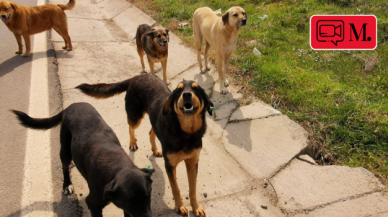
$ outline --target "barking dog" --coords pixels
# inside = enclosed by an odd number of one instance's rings
[[[215,49],[217,62],[217,70],[220,80],[220,92],[226,94],[228,91],[226,87],[230,85],[226,77],[227,70],[230,57],[236,46],[238,36],[240,29],[240,27],[246,25],[247,20],[247,16],[243,8],[236,6],[231,8],[221,17],[216,16],[214,12],[210,8],[206,7],[199,8],[194,12],[193,21],[193,29],[197,53],[197,58],[201,72],[204,73],[209,69],[208,62],[208,51],[210,46]],[[200,56],[203,37],[206,43],[205,53],[204,51],[205,66],[202,68],[201,56]]]
[[[145,52],[146,53],[151,73],[154,74],[154,62],[161,62],[163,70],[163,79],[166,84],[170,83],[167,78],[167,66],[168,50],[169,34],[168,36],[169,30],[167,29],[155,29],[150,26],[146,24],[143,24],[138,26],[136,34],[137,51],[139,55],[141,62],[143,71],[145,71],[145,66],[143,57]]]
[[[165,162],[165,166],[174,198],[175,202],[175,210],[182,215],[187,215],[188,211],[182,200],[176,179],[176,168],[179,162],[185,161],[188,176],[190,201],[193,211],[196,216],[205,216],[205,211],[199,204],[196,197],[196,182],[198,165],[200,152],[202,148],[202,138],[206,130],[205,114],[207,110],[210,115],[212,115],[213,104],[205,92],[198,84],[193,81],[182,81],[173,92],[155,75],[149,74],[143,74],[118,83],[108,84],[96,84],[94,85],[82,84],[77,87],[86,94],[98,98],[106,98],[122,92],[126,91],[125,103],[130,136],[130,148],[133,152],[138,149],[135,136],[135,130],[140,124],[145,113],[148,113],[152,127],[149,133],[154,156],[162,156],[155,143],[155,136],[157,136],[162,146],[163,155]]]
[[[18,50],[14,53],[19,54],[23,53],[22,36],[25,42],[26,50],[22,56],[26,57],[30,55],[31,47],[30,36],[53,28],[58,34],[62,36],[65,42],[63,49],[72,50],[72,45],[70,37],[68,33],[67,17],[63,10],[71,10],[75,5],[76,0],[70,0],[68,4],[48,5],[38,6],[32,7],[20,5],[16,3],[4,0],[0,0],[0,17],[5,24],[14,34],[18,44]]]
[[[69,166],[72,160],[73,160],[78,170],[86,180],[88,184],[90,192],[86,198],[86,202],[90,210],[93,217],[102,217],[102,210],[109,202],[113,202],[116,206],[124,210],[124,217],[151,217],[152,215],[150,204],[151,198],[151,176],[154,171],[153,169],[141,169],[137,168],[122,148],[116,135],[99,114],[90,104],[84,103],[74,103],[66,109],[58,114],[50,118],[32,118],[20,111],[13,111],[24,126],[29,128],[45,130],[54,127],[62,122],[60,134],[60,139],[61,145],[60,156],[62,164],[64,177],[63,188],[65,194],[71,194],[72,190],[70,177]]]

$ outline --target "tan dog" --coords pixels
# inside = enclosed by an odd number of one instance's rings
[[[222,17],[218,17],[209,7],[198,8],[194,13],[193,20],[193,29],[197,52],[197,57],[201,73],[205,73],[209,69],[208,62],[208,50],[210,46],[216,50],[217,68],[220,80],[220,92],[226,94],[228,91],[226,87],[230,84],[226,78],[226,74],[230,57],[236,46],[238,34],[239,34],[240,27],[246,25],[247,16],[243,8],[236,6],[227,10]],[[205,67],[202,67],[201,56],[200,56],[203,37],[205,39],[206,45],[204,56],[205,62]]]
[[[14,34],[18,44],[18,50],[14,53],[19,54],[23,53],[22,38],[23,35],[26,47],[26,52],[21,56],[26,57],[30,55],[31,48],[30,35],[36,34],[53,28],[58,34],[62,36],[65,42],[63,49],[72,50],[72,46],[70,37],[68,33],[67,21],[67,17],[64,11],[74,8],[76,0],[70,0],[68,4],[48,5],[38,6],[32,7],[20,5],[16,3],[3,0],[0,0],[0,17],[1,19],[9,29]]]
[[[144,58],[143,60],[144,53],[146,53],[151,73],[154,74],[154,62],[161,62],[163,70],[163,80],[166,84],[170,83],[167,78],[167,61],[168,55],[169,29],[155,29],[150,26],[146,24],[143,24],[138,26],[136,34],[136,39],[137,49],[141,62],[143,71],[146,72],[145,69]]]

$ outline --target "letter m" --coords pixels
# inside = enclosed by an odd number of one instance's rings
[[[353,23],[351,23],[349,24],[351,28],[350,35],[350,40],[348,41],[353,41],[352,38],[352,30],[354,35],[355,36],[357,41],[358,41],[362,32],[363,32],[363,37],[362,41],[367,41],[366,38],[366,27],[367,23],[364,23],[362,26],[362,27],[360,31],[358,35],[355,27]]]

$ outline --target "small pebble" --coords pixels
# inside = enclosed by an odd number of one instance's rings
[[[266,209],[267,209],[267,206],[263,205],[261,205],[261,208]]]
[[[207,193],[204,193],[204,197],[207,198]]]

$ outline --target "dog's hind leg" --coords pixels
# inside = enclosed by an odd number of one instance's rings
[[[201,149],[198,149],[193,157],[185,160],[185,163],[188,177],[189,185],[189,189],[190,203],[194,212],[195,216],[206,216],[204,209],[200,206],[197,200],[196,194],[197,176],[198,168],[199,154]]]
[[[201,54],[202,40],[202,36],[199,32],[198,34],[195,30],[194,35],[196,48],[197,54],[197,59],[201,73],[205,73],[206,71],[207,70],[203,70],[202,65]]]
[[[22,40],[22,36],[18,34],[13,33],[15,34],[14,35],[17,41],[18,46],[18,50],[14,53],[17,54],[22,54],[23,49]]]
[[[73,50],[72,49],[72,46],[71,39],[68,33],[67,26],[58,28],[55,26],[53,27],[56,32],[64,39],[65,44],[66,45],[61,48],[66,49],[69,51]],[[62,28],[64,29],[61,29]]]
[[[141,116],[134,115],[141,118],[136,119],[132,118],[132,120],[128,117],[127,121],[129,126],[129,132],[130,138],[129,149],[132,151],[136,151],[138,148],[137,144],[137,140],[135,136],[135,131],[139,126],[144,116],[144,112]],[[133,117],[135,116],[130,116]]]
[[[71,143],[72,137],[70,132],[66,128],[62,126],[61,128],[60,139],[61,144],[60,157],[62,164],[63,174],[64,178],[63,185],[63,191],[65,195],[67,195],[72,194],[73,190],[72,183],[70,177],[70,169],[69,167],[71,163],[72,159],[71,147]]]
[[[26,50],[24,54],[23,53],[22,57],[28,57],[30,55],[31,47],[30,35],[29,34],[26,34],[22,35],[25,42]]]
[[[205,39],[206,45],[204,54],[205,68],[202,69],[202,73],[206,72],[206,70],[210,70],[210,66],[208,64],[208,53],[210,46],[210,45]]]
[[[149,133],[151,146],[152,146],[153,155],[157,157],[162,157],[162,152],[160,151],[159,150],[157,146],[156,145],[156,136],[153,130],[153,129],[152,127]]]

